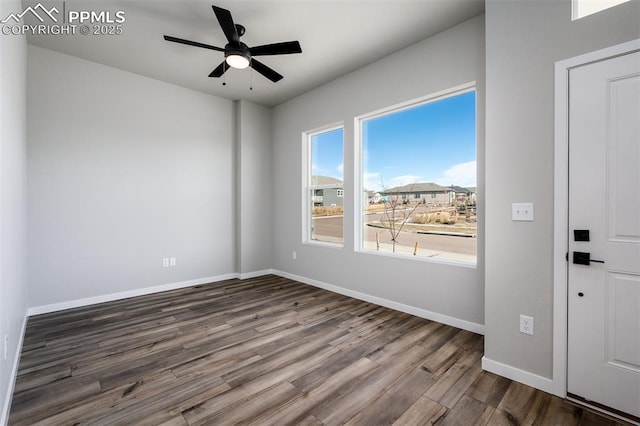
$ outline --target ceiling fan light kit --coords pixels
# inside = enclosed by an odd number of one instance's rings
[[[245,34],[245,27],[234,23],[231,13],[227,10],[213,5],[213,10],[224,33],[229,43],[223,48],[167,35],[163,37],[167,41],[223,52],[226,59],[208,75],[211,77],[222,77],[229,68],[243,69],[250,67],[273,82],[277,82],[284,77],[253,57],[258,56],[264,56],[303,53],[299,41],[290,41],[250,47],[240,41],[240,37]]]
[[[250,63],[250,59],[246,56],[238,53],[233,53],[226,56],[226,61],[229,66],[238,69],[244,69],[248,67]]]

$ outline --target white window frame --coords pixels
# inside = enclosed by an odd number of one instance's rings
[[[337,185],[312,185],[312,162],[311,141],[313,136],[324,133],[340,129],[343,129],[343,148],[342,155],[344,163],[344,123],[340,122],[307,131],[302,133],[302,174],[302,200],[303,204],[302,209],[302,243],[307,244],[343,248],[345,235],[344,232],[344,220],[343,223],[343,243],[339,243],[323,241],[313,240],[311,231],[312,219],[312,213],[311,209],[312,199],[312,191],[320,189],[329,189],[336,188]],[[344,189],[344,184],[339,188]]]
[[[472,91],[476,91],[476,160],[478,157],[477,122],[478,112],[477,96],[478,90],[475,80],[421,97],[357,116],[354,119],[354,158],[356,174],[354,181],[356,190],[355,204],[356,212],[354,220],[354,247],[355,251],[376,256],[382,256],[434,263],[438,263],[476,269],[478,255],[475,262],[469,262],[446,259],[418,257],[386,252],[381,252],[364,249],[362,230],[364,225],[364,207],[367,202],[366,195],[363,195],[363,181],[364,165],[362,159],[363,144],[362,139],[362,126],[364,121],[419,106],[423,104],[437,101]]]
[[[572,0],[572,21],[575,21],[608,9],[627,2],[631,0]]]

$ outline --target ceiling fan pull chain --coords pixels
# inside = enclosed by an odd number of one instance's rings
[[[253,67],[250,67],[250,91],[254,90],[253,89]],[[250,59],[251,61],[253,60],[251,59]]]
[[[224,64],[226,65],[223,65],[224,69],[223,74],[223,81],[222,85],[225,86],[226,86],[226,75],[225,73],[227,69],[228,65],[227,66],[225,61]]]

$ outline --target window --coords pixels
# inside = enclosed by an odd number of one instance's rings
[[[576,20],[604,10],[615,6],[619,4],[626,2],[630,0],[572,0],[572,20]]]
[[[343,202],[344,198],[343,179],[343,128],[340,126],[305,134],[307,173],[306,195],[305,199],[304,238],[305,242],[318,242],[343,245]]]
[[[476,92],[472,85],[463,88],[359,118],[362,200],[361,243],[361,250],[432,259],[442,259],[459,263],[475,264],[477,255],[476,184]]]

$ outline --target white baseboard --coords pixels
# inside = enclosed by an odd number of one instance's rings
[[[485,357],[482,358],[482,368],[485,370],[543,391],[549,393],[553,394],[553,380],[548,378],[543,377],[527,371],[516,368],[512,366],[495,361]]]
[[[266,270],[254,271],[255,272],[241,273],[239,275],[239,279],[244,280],[266,275],[272,274],[275,272],[271,269],[264,269]]]
[[[465,330],[484,335],[484,325],[471,322],[407,305],[397,302],[348,289],[297,275],[277,270],[272,270],[273,274],[314,286],[320,288],[368,302],[413,315]]]
[[[107,302],[128,298],[145,295],[193,286],[237,278],[239,278],[239,274],[235,273],[227,274],[161,285],[133,290],[74,300],[63,302],[39,306],[29,308],[28,315],[30,316],[53,312]]]
[[[27,312],[25,312],[18,343],[16,347],[16,351],[14,361],[9,379],[9,385],[0,417],[0,425],[7,425],[9,418],[9,411],[11,406],[12,398],[20,360],[26,327],[28,317]]]

